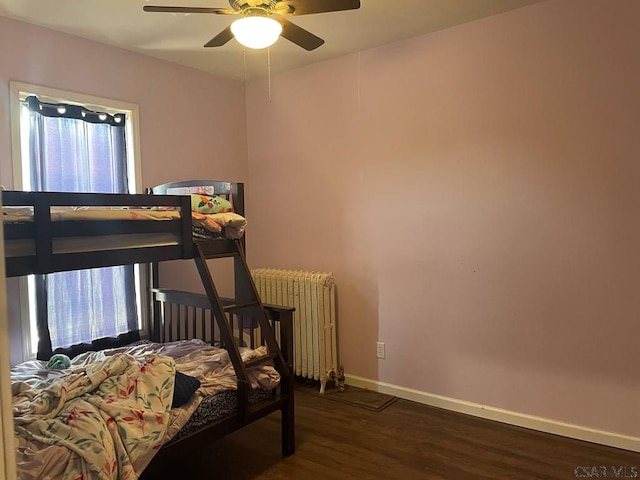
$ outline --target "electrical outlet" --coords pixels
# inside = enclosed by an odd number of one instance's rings
[[[377,358],[381,359],[385,359],[385,343],[381,342],[377,342],[377,347],[376,354]]]

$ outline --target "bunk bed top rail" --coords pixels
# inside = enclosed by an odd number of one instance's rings
[[[193,257],[192,228],[190,198],[185,196],[93,193],[2,191],[6,268],[7,277],[138,263],[186,258]],[[53,212],[63,210],[88,212],[92,209],[105,211],[111,209],[129,211],[126,219],[88,218],[85,214],[78,220],[68,215],[58,221]],[[148,212],[154,209],[172,210],[175,214],[172,218],[160,221],[151,219],[137,219],[136,211]],[[17,208],[22,213],[17,220],[13,220],[12,214]]]

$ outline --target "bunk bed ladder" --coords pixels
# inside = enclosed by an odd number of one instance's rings
[[[213,246],[216,242],[195,240],[194,245],[194,259],[214,316],[219,326],[222,343],[228,346],[227,350],[238,380],[238,405],[240,413],[245,419],[249,416],[248,393],[250,387],[247,374],[246,368],[271,359],[283,378],[289,378],[288,366],[285,361],[276,339],[274,331],[258,294],[246,261],[242,244],[240,240],[234,240],[236,251],[233,251],[234,265],[235,298],[233,304],[223,303],[216,289],[207,263],[209,259],[230,257],[229,253],[219,254]],[[238,344],[226,313],[239,314],[254,318],[258,323],[268,350],[266,355],[246,361],[241,360],[238,348]]]

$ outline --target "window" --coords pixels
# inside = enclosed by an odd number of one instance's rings
[[[137,182],[138,174],[135,136],[136,106],[104,99],[90,98],[71,93],[12,83],[11,87],[14,140],[18,139],[19,151],[14,151],[14,185],[16,189],[38,190],[123,193],[140,191]],[[23,326],[25,358],[32,357],[36,351],[68,347],[80,343],[90,343],[96,339],[116,336],[142,327],[143,313],[141,275],[139,269],[132,266],[114,267],[31,276],[23,284],[23,309],[28,311],[29,322]],[[46,319],[51,345],[44,344],[37,334],[38,318]]]

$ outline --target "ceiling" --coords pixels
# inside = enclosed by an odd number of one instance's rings
[[[143,5],[218,7],[228,7],[228,0],[30,0],[0,0],[0,15],[109,44],[233,79],[244,80],[265,75],[267,71],[267,55],[265,51],[245,50],[234,39],[222,47],[204,48],[204,44],[233,21],[234,17],[224,15],[156,13],[143,12]],[[292,21],[324,39],[327,43],[310,53],[282,38],[270,49],[271,72],[275,73],[390,43],[399,40],[443,29],[538,2],[543,0],[361,0],[361,9],[288,18]]]

